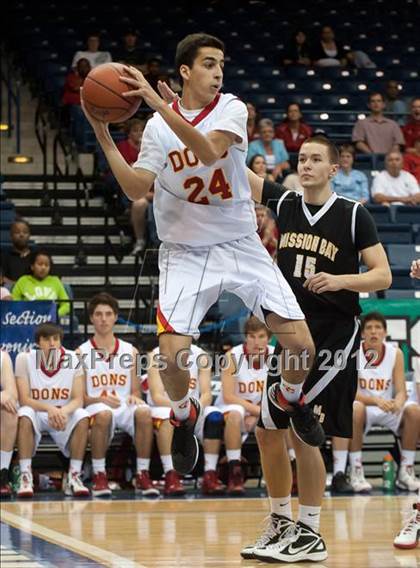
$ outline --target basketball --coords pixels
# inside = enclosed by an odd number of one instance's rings
[[[135,114],[142,101],[142,97],[126,98],[121,93],[131,90],[130,86],[120,80],[120,76],[124,75],[129,76],[126,72],[123,65],[118,63],[106,63],[98,66],[91,70],[84,81],[82,93],[83,100],[88,112],[92,114],[95,118],[101,121],[114,123],[126,121]]]

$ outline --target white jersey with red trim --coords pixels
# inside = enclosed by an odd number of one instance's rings
[[[202,109],[192,111],[183,109],[177,100],[171,107],[203,135],[215,130],[233,133],[237,139],[225,154],[210,167],[204,166],[176,135],[157,112],[149,121],[143,134],[140,153],[134,168],[143,168],[156,174],[154,204],[154,209],[158,235],[162,241],[193,246],[206,246],[239,239],[256,232],[256,218],[246,168],[247,144],[247,110],[245,104],[232,94],[218,94],[211,103]]]
[[[16,360],[16,377],[26,378],[29,382],[31,399],[36,400],[60,407],[64,406],[70,402],[73,383],[75,376],[81,373],[78,363],[78,359],[74,351],[61,348],[58,363],[55,369],[49,369],[48,360],[46,357],[47,369],[41,357],[41,351],[36,349],[19,353]]]
[[[190,374],[189,395],[199,400],[201,394],[199,380],[199,368],[208,365],[208,359],[203,357],[203,360],[197,359],[200,355],[207,355],[204,350],[195,345],[191,345],[190,349],[191,353],[188,358],[186,367],[188,365]],[[151,397],[150,390],[147,391],[147,403],[151,406],[155,406],[155,405]],[[160,355],[159,346],[152,351],[152,357],[156,357]]]
[[[397,352],[398,348],[389,342],[384,342],[384,351],[380,360],[376,362],[375,361],[369,362],[366,357],[363,347],[363,341],[360,348],[359,357],[358,388],[360,393],[367,396],[374,396],[383,398],[389,400],[393,398],[393,371],[395,364]]]
[[[126,399],[131,393],[131,377],[132,367],[135,363],[133,345],[115,337],[115,347],[112,353],[108,357],[104,357],[92,338],[78,347],[81,354],[86,354],[84,361],[84,367],[86,375],[86,391],[88,396],[94,398],[105,396],[109,393],[122,399]]]
[[[234,394],[237,396],[254,404],[260,404],[264,387],[268,372],[268,366],[265,360],[261,367],[259,366],[260,360],[258,356],[250,361],[247,353],[245,344],[241,344],[232,348],[230,352],[235,367],[234,376]],[[222,406],[226,404],[223,399],[223,394],[222,390],[219,394],[215,403],[216,406]],[[265,358],[274,353],[274,346],[268,345]]]

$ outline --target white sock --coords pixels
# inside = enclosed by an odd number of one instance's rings
[[[106,470],[105,462],[105,458],[101,458],[103,459],[92,459],[92,465],[94,474],[100,473],[101,472],[105,472]]]
[[[1,450],[0,453],[0,469],[9,469],[13,453],[13,449],[12,451],[5,451]]]
[[[189,390],[186,394],[182,399],[175,401],[170,399],[170,404],[175,416],[176,420],[184,421],[188,419],[190,415],[191,404]]]
[[[287,382],[282,376],[280,384],[280,389],[283,396],[287,401],[292,402],[297,402],[301,395],[303,383],[294,384]]]
[[[361,451],[357,451],[355,452],[349,452],[349,455],[350,465],[352,468],[357,467],[362,467],[362,453]]]
[[[339,472],[345,473],[346,469],[348,453],[348,450],[333,450],[333,473],[334,475],[338,473]]]
[[[232,461],[240,461],[241,459],[241,449],[238,449],[234,450],[226,450],[226,455],[229,462]]]
[[[292,520],[291,497],[290,493],[287,497],[275,498],[269,497],[271,513],[275,513],[275,514],[284,516]]]
[[[288,451],[288,453],[290,461],[296,460],[296,454],[294,448],[289,448]]]
[[[174,469],[173,467],[173,463],[171,454],[167,455],[160,455],[161,459],[163,470],[165,474],[169,471]]]
[[[137,472],[144,471],[148,471],[150,466],[150,458],[137,458],[136,460],[137,468]]]
[[[20,472],[23,473],[31,473],[31,459],[21,459],[19,460]]]
[[[81,460],[71,459],[70,462],[70,466],[69,471],[72,473],[76,473],[80,474],[81,473],[82,465],[83,461]]]
[[[414,464],[416,451],[406,450],[402,449],[401,452],[401,465],[402,467],[407,466],[413,466]]]
[[[216,469],[219,456],[220,455],[216,454],[205,453],[204,456],[205,463],[204,466],[204,471],[215,471]]]
[[[299,504],[298,520],[308,526],[317,533],[319,533],[320,519],[321,507],[307,506],[301,505]]]

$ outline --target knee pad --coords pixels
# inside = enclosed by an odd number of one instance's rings
[[[204,424],[204,429],[203,431],[204,439],[222,439],[224,418],[222,413],[217,411],[212,411],[207,417]]]

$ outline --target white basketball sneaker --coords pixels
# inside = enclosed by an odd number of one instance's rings
[[[410,491],[416,491],[420,489],[420,479],[415,476],[414,466],[406,466],[402,465],[399,470],[398,477],[396,483],[397,487]]]
[[[83,497],[89,497],[90,495],[89,489],[84,485],[80,477],[80,473],[74,472],[68,472],[63,479],[63,490],[66,496]]]
[[[394,541],[394,547],[401,549],[412,549],[416,548],[420,539],[420,503],[418,503],[413,505],[413,511],[409,513],[401,530],[395,538]]]
[[[365,479],[363,467],[361,466],[355,466],[350,468],[350,483],[355,493],[364,493],[372,491],[372,485]]]
[[[33,486],[33,477],[31,472],[24,472],[20,474],[19,485],[17,492],[17,497],[25,498],[29,498],[33,497],[34,493]]]
[[[254,543],[243,548],[240,554],[245,559],[253,559],[257,557],[254,555],[266,549],[267,546],[280,542],[292,530],[294,533],[294,522],[287,517],[275,513],[271,513],[265,520],[265,526],[262,534]]]

